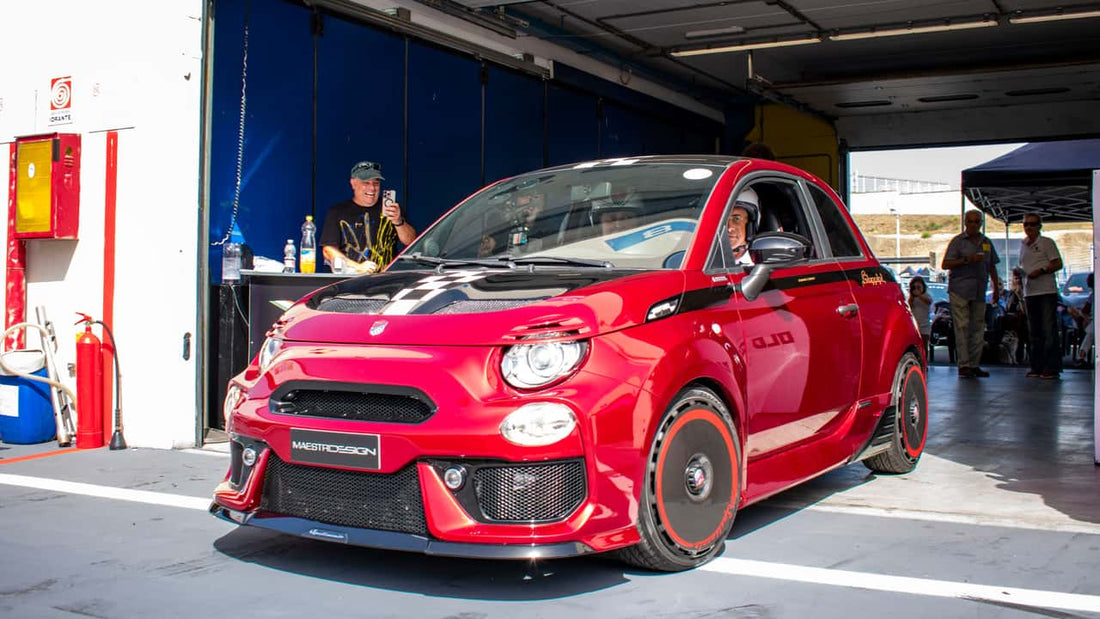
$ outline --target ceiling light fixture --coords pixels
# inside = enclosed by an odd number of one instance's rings
[[[871,30],[845,33],[831,34],[828,38],[833,41],[841,41],[916,34],[921,34],[997,26],[997,22],[993,20],[942,24],[926,26],[916,26],[877,30]]]
[[[1068,13],[1064,12],[1043,14],[1025,15],[1017,15],[1009,17],[1008,21],[1012,24],[1023,24],[1086,18],[1093,18],[1100,17],[1100,10],[1091,10],[1093,11],[1072,12]]]
[[[684,34],[685,38],[690,39],[714,37],[723,35],[736,34],[744,32],[744,28],[740,26],[729,26],[721,28],[709,29],[689,31]]]
[[[683,50],[670,52],[670,55],[676,57],[684,57],[711,54],[725,53],[751,50],[783,47],[818,43],[822,40],[817,37],[805,37],[805,38],[782,40],[765,41],[752,43],[745,43],[719,47]]]

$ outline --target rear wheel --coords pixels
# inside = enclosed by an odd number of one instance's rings
[[[649,569],[664,571],[680,571],[701,565],[720,553],[733,522],[740,495],[740,443],[725,404],[712,391],[701,388],[691,388],[679,393],[664,415],[653,440],[647,465],[638,525],[641,541],[634,546],[618,551],[618,557],[625,562]]]
[[[925,376],[922,365],[914,353],[907,353],[902,357],[895,374],[892,389],[892,406],[884,413],[894,415],[894,433],[889,448],[885,451],[863,461],[866,467],[876,472],[887,473],[905,473],[914,469],[922,453],[927,434],[928,409]]]

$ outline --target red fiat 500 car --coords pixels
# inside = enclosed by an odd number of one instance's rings
[[[495,183],[468,198],[429,228],[383,273],[346,280],[302,298],[276,322],[255,361],[230,383],[225,409],[232,456],[229,473],[214,495],[211,513],[233,522],[341,543],[454,556],[510,558],[561,557],[614,550],[628,563],[664,571],[697,566],[720,553],[737,510],[830,470],[860,461],[873,470],[891,473],[911,471],[921,455],[927,428],[927,400],[921,340],[898,285],[874,257],[831,188],[802,170],[772,162],[704,155],[605,160],[545,169]]]

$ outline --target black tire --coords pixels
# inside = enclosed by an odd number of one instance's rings
[[[722,552],[725,540],[732,526],[741,493],[741,446],[727,407],[712,391],[702,388],[690,388],[679,393],[662,418],[650,449],[639,510],[638,525],[641,541],[636,545],[617,551],[617,558],[629,564],[657,571],[681,571],[703,564]]]
[[[922,453],[927,433],[928,410],[927,391],[924,369],[916,355],[910,352],[902,357],[897,368],[892,386],[892,404],[884,414],[894,415],[894,434],[887,450],[863,461],[865,466],[874,472],[895,474],[906,473],[914,469]]]

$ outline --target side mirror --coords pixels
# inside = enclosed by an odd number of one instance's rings
[[[806,260],[812,254],[813,246],[809,240],[797,234],[781,232],[769,232],[757,236],[750,245],[749,252],[755,265],[749,274],[741,281],[741,291],[746,300],[753,301],[758,297],[767,283],[773,270],[777,268],[793,265]]]
[[[769,232],[758,235],[752,242],[749,249],[750,256],[755,264],[759,265],[763,264],[778,267],[789,266],[807,260],[814,250],[811,241],[800,235],[786,232]]]

